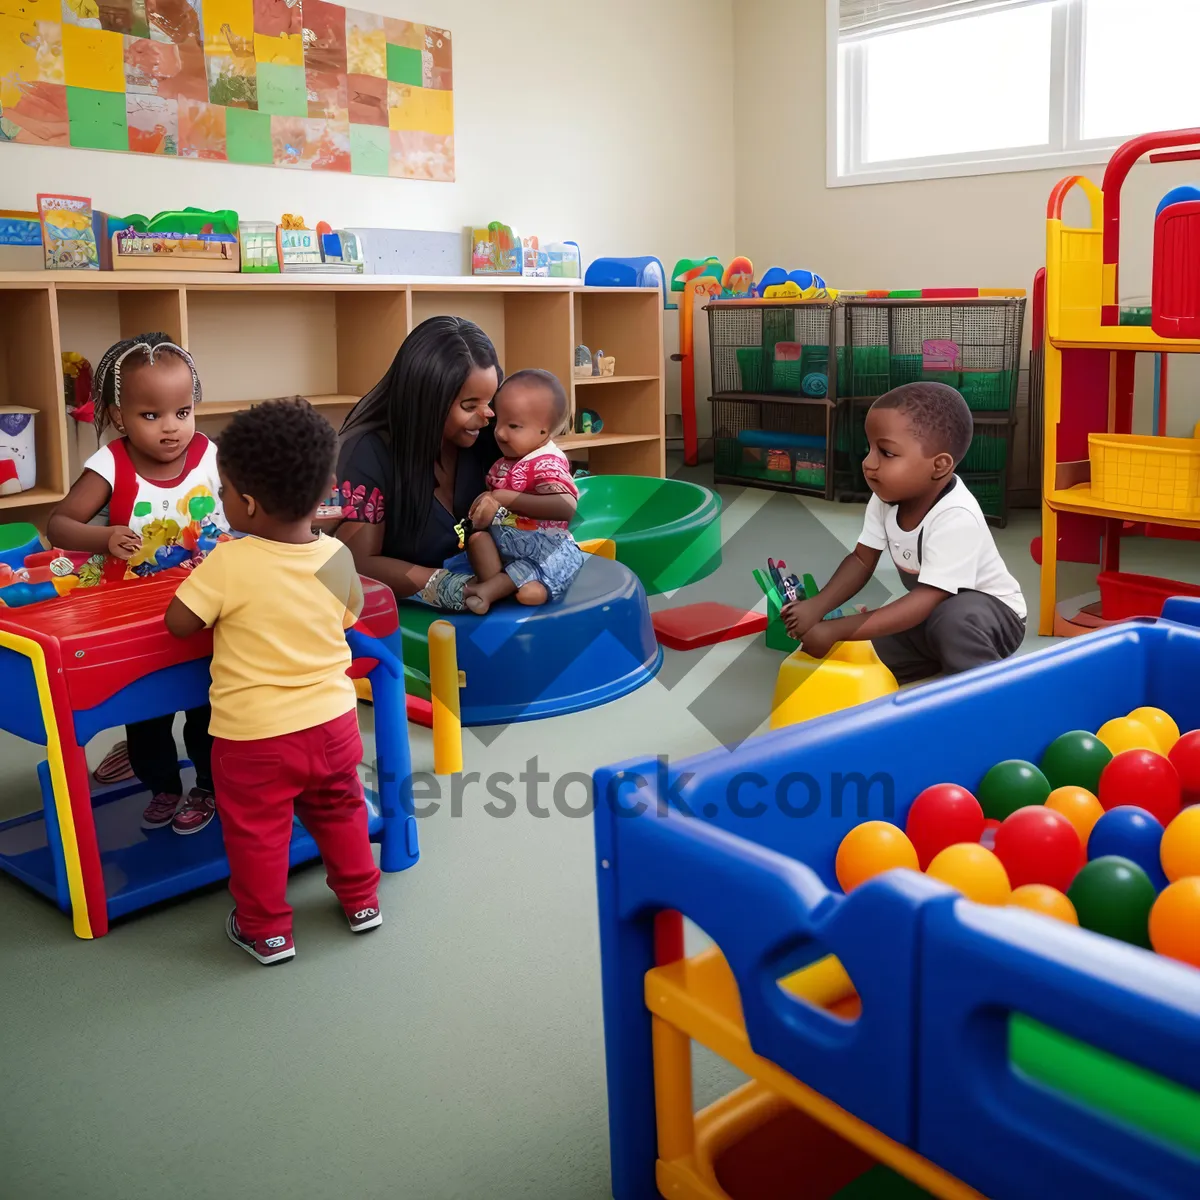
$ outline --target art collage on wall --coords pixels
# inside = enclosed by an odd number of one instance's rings
[[[314,0],[0,0],[0,141],[164,155],[194,159],[445,181],[454,180],[452,60],[450,32]]]

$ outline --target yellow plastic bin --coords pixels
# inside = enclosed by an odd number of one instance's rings
[[[1096,500],[1115,507],[1178,515],[1200,515],[1200,441],[1194,439],[1105,433],[1089,435],[1092,495]]]
[[[776,729],[876,699],[899,689],[895,678],[878,657],[869,642],[844,642],[836,645],[825,659],[818,661],[798,648],[781,664],[773,697],[770,727]]]

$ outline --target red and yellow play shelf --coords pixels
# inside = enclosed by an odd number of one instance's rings
[[[1044,362],[1045,386],[1042,536],[1033,549],[1041,564],[1040,634],[1071,635],[1133,615],[1157,615],[1165,596],[1196,591],[1169,581],[1120,573],[1120,541],[1131,534],[1192,539],[1200,529],[1200,440],[1132,435],[1136,354],[1200,353],[1200,337],[1164,336],[1164,330],[1189,330],[1187,312],[1200,299],[1200,257],[1187,244],[1200,202],[1167,206],[1175,192],[1165,197],[1156,218],[1152,325],[1122,325],[1118,306],[1122,186],[1132,166],[1148,154],[1150,163],[1200,157],[1200,128],[1142,135],[1120,146],[1108,163],[1100,189],[1083,176],[1069,176],[1053,188],[1047,207]],[[1102,602],[1080,610],[1057,596],[1057,567],[1061,561],[1099,565]],[[1085,194],[1091,214],[1088,227],[1070,227],[1063,222],[1063,203],[1075,187]]]

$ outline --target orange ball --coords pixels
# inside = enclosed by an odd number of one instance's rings
[[[1072,785],[1056,788],[1048,798],[1045,806],[1061,814],[1073,825],[1085,849],[1093,826],[1103,816],[1105,811],[1096,796],[1085,788]]]
[[[1161,955],[1200,967],[1200,877],[1190,877],[1173,882],[1160,894],[1151,910],[1149,920],[1149,934],[1152,946]]]
[[[1133,710],[1128,714],[1128,718],[1143,723],[1158,739],[1161,754],[1168,755],[1180,735],[1180,731],[1176,722],[1164,710],[1149,706],[1144,706]]]
[[[1200,876],[1200,805],[1193,805],[1184,809],[1169,822],[1160,843],[1160,860],[1164,873],[1169,881],[1175,882],[1190,876]]]
[[[1002,905],[1007,903],[1011,895],[1011,888],[1005,868],[993,852],[977,844],[961,843],[945,848],[930,863],[927,874],[957,889],[967,898],[982,904]]]
[[[919,872],[916,850],[903,831],[890,823],[876,820],[862,823],[848,833],[839,846],[835,863],[836,876],[844,892],[850,892],[854,888],[885,871],[895,868],[906,868]]]
[[[1013,890],[1009,900],[1009,905],[1035,912],[1074,925],[1078,925],[1078,918],[1073,904],[1065,894],[1049,886],[1040,884],[1027,884]]]
[[[1161,753],[1159,740],[1153,731],[1143,722],[1127,717],[1113,718],[1104,724],[1096,734],[1096,738],[1106,746],[1114,756],[1130,749],[1142,749]]]

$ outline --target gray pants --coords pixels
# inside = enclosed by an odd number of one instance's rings
[[[1025,622],[1006,604],[993,596],[977,591],[962,591],[940,603],[927,620],[909,631],[873,640],[874,650],[902,686],[941,674],[952,675],[1011,656],[1021,646],[1025,633]]]

